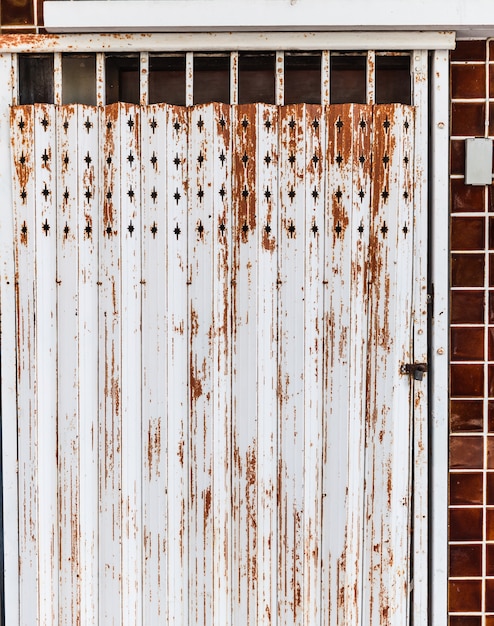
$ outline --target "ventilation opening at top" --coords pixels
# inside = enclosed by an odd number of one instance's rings
[[[235,104],[261,102],[277,104],[314,103],[412,103],[410,54],[406,52],[298,52],[252,52],[209,53],[80,53],[18,54],[19,86],[19,104],[31,104],[37,102],[64,104],[76,103],[102,105],[120,101],[138,104],[165,102],[177,105],[190,105],[214,101]]]

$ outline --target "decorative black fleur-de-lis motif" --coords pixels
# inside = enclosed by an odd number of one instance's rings
[[[316,201],[319,196],[319,193],[316,187],[315,186],[312,192],[312,196]]]
[[[88,134],[89,134],[90,130],[93,126],[92,122],[90,120],[88,115],[84,124],[85,127]]]
[[[358,230],[358,231],[360,235],[361,237],[364,231],[364,226],[362,222],[361,222],[357,230]]]
[[[403,198],[406,200],[408,200],[409,196],[409,195],[408,191],[405,190],[403,194]]]
[[[110,190],[108,190],[106,194],[106,198],[107,200],[111,200],[112,196],[112,191]]]
[[[248,232],[249,228],[248,224],[245,221],[242,227],[242,230],[245,235]]]
[[[268,167],[271,162],[271,157],[268,152],[267,154],[266,152],[266,156],[264,157],[264,161]]]
[[[386,133],[388,133],[388,131],[391,125],[389,119],[388,121],[388,117],[386,117],[385,122],[384,120],[383,126],[385,130]]]
[[[201,203],[204,196],[204,192],[202,188],[203,187],[199,187],[198,194],[197,192],[197,196],[198,198]]]
[[[87,187],[85,194],[84,194],[87,201],[89,204],[89,202],[92,197],[92,193],[90,187]]]
[[[44,152],[41,158],[45,166],[47,166],[46,165],[50,159],[50,157],[46,149],[46,147],[44,151]]]
[[[154,185],[150,195],[152,200],[153,200],[153,203],[155,203],[158,196],[158,193]]]
[[[365,193],[363,189],[361,187],[358,193],[358,197],[359,196],[361,201],[363,201],[364,196],[365,198]]]
[[[132,152],[133,151],[130,151],[128,157],[127,155],[127,159],[130,165],[132,166],[133,162],[134,162],[135,158]]]
[[[288,125],[292,130],[296,127],[296,123],[293,116],[288,124]]]
[[[112,236],[113,232],[111,225],[109,224],[106,229],[106,233],[108,237]]]
[[[42,228],[45,234],[45,236],[49,236],[48,235],[50,228],[50,226],[47,219],[44,220],[46,221],[42,224]]]
[[[296,229],[294,224],[293,221],[294,220],[291,220],[287,230],[288,230],[289,234],[291,238],[294,238]]]
[[[385,187],[381,194],[381,196],[385,201],[387,200],[389,196],[389,191],[388,193],[387,187]]]
[[[155,131],[158,125],[158,124],[154,116],[150,122],[150,127],[152,131],[153,134],[155,134]]]
[[[405,130],[408,131],[409,125],[408,119],[405,119],[404,126]]]
[[[49,121],[45,115],[42,119],[41,122],[41,124],[45,132],[46,132],[49,125]]]
[[[316,153],[315,152],[311,159],[315,167],[318,164],[320,159]]]
[[[248,127],[249,123],[249,121],[244,117],[241,123],[243,128],[246,129]]]
[[[175,200],[177,205],[178,205],[179,201],[181,198],[181,193],[180,195],[179,191],[177,187],[176,190],[173,196]]]
[[[178,240],[179,236],[181,233],[181,229],[179,227],[178,223],[177,223],[175,228],[173,232],[174,232],[175,235],[177,240]]]
[[[405,166],[407,166],[409,162],[409,159],[407,155],[405,154],[403,161],[404,161]]]
[[[224,129],[226,125],[226,121],[224,117],[222,116],[219,121],[219,123],[222,129]]]
[[[111,130],[113,125],[112,126],[112,122],[113,121],[109,120],[106,125],[106,128],[109,130]]]
[[[67,202],[70,196],[68,188],[66,187],[63,193],[63,197],[65,202]]]
[[[317,118],[313,120],[312,125],[315,130],[317,130],[319,127],[319,122]]]
[[[173,163],[175,164],[177,171],[180,165],[181,161],[177,152],[176,155],[174,159],[173,158]]]
[[[388,155],[386,153],[382,159],[382,163],[383,162],[385,168],[387,168],[389,161],[390,160]]]
[[[21,228],[21,233],[24,238],[27,236],[28,230],[27,226],[25,220]]]
[[[131,237],[132,237],[133,233],[135,229],[134,225],[133,224],[131,219],[130,222],[127,228],[128,231]]]
[[[132,130],[134,126],[134,121],[132,117],[132,115],[130,115],[128,120],[127,123],[128,126],[130,130]]]
[[[223,184],[219,191],[219,195],[223,200],[226,194],[226,190],[224,186]]]
[[[292,152],[288,158],[288,160],[291,166],[293,167],[296,161],[296,158],[294,154]]]
[[[343,229],[339,220],[335,228],[335,232],[336,232],[338,238],[339,238]]]
[[[89,153],[88,151],[84,159],[84,160],[86,163],[87,167],[89,167],[92,161],[92,159]]]
[[[268,119],[264,122],[264,126],[269,130],[270,129],[272,124],[270,120]]]
[[[365,157],[362,153],[359,158],[359,161],[362,165],[365,161]]]
[[[154,169],[156,169],[157,165],[158,159],[154,151],[151,157],[150,161]]]
[[[339,151],[337,156],[336,156],[335,160],[338,166],[340,167],[342,162],[343,162],[343,158],[340,151]]]
[[[293,185],[288,193],[290,199],[292,203],[296,195],[296,193],[293,187]]]
[[[197,231],[200,237],[202,237],[204,231],[204,227],[201,220],[199,223],[197,227]]]
[[[383,224],[380,229],[380,230],[383,235],[383,237],[386,237],[387,231],[388,233],[388,228],[385,221]]]
[[[269,235],[270,234],[272,229],[269,223],[267,223],[264,228],[265,232]]]
[[[244,153],[241,160],[242,160],[244,167],[246,167],[248,162],[249,158],[246,152],[244,152]]]
[[[199,167],[202,167],[202,165],[204,161],[204,157],[201,150],[201,153],[200,151],[199,156],[197,158],[197,162],[199,163]]]
[[[340,202],[343,195],[342,191],[341,190],[339,185],[338,188],[336,192],[335,193],[335,197],[336,197],[338,202]]]
[[[178,119],[174,122],[173,127],[176,132],[177,132],[181,129],[181,125],[178,121]]]
[[[225,224],[223,222],[219,225],[219,229],[221,236],[223,236],[225,232],[226,228]]]
[[[219,158],[220,161],[222,166],[223,166],[226,160],[226,157],[223,150],[222,150],[218,158]]]
[[[200,132],[202,132],[202,129],[204,125],[204,122],[201,115],[197,123],[197,127],[198,127]]]
[[[46,182],[43,189],[41,192],[45,199],[47,199],[48,198],[50,194],[50,190],[47,187]]]
[[[111,165],[112,161],[112,159],[111,155],[109,155],[106,160],[106,163],[109,165]]]
[[[267,186],[266,189],[264,193],[265,198],[268,200],[271,198],[271,192]]]
[[[154,220],[150,230],[153,236],[153,238],[154,240],[158,231],[158,229],[157,225],[155,221]]]
[[[92,227],[90,222],[88,220],[86,226],[84,230],[85,232],[85,236],[89,237],[87,238],[91,237],[92,231]]]
[[[69,123],[68,120],[65,120],[63,124],[63,128],[65,132],[66,134],[67,132],[69,127]]]
[[[362,118],[359,123],[360,128],[363,129],[366,127],[366,121]]]
[[[343,129],[344,124],[340,117],[339,117],[336,123],[336,126],[338,130],[338,132],[341,132],[342,127]]]
[[[127,193],[128,196],[131,201],[132,202],[135,196],[135,193],[131,185]]]
[[[67,222],[66,222],[63,230],[65,238],[66,240],[68,237],[68,235],[70,231],[70,229]]]
[[[26,187],[23,187],[20,193],[20,197],[23,203],[25,203],[27,196],[27,192],[25,188]]]
[[[242,196],[245,200],[249,195],[249,191],[245,185],[244,184],[244,189],[242,191]]]
[[[404,233],[405,239],[407,236],[408,232],[408,228],[406,222],[402,229],[402,232]]]
[[[318,227],[314,222],[311,228],[313,234],[315,238],[317,234],[319,229],[318,228]]]
[[[26,163],[26,158],[23,152],[22,152],[20,157],[19,160],[20,164],[23,165]]]
[[[25,122],[22,116],[18,123],[18,128],[20,129],[21,133],[24,131],[25,126]]]

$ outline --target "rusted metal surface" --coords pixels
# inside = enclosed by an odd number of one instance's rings
[[[21,623],[196,624],[406,625],[409,609],[411,438],[411,385],[399,366],[412,360],[411,339],[414,196],[414,109],[398,105],[200,105],[195,107],[115,105],[106,107],[66,106],[14,107],[11,116],[14,184],[18,383]]]

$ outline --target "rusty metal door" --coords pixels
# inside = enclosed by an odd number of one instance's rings
[[[115,105],[104,107],[35,105],[12,108],[17,314],[18,452],[19,459],[20,624],[181,625],[408,625],[411,599],[412,388],[401,367],[411,361],[414,269],[414,222],[421,208],[414,198],[414,108],[406,105],[200,105],[192,107]]]

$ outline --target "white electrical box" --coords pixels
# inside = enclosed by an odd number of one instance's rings
[[[465,184],[472,185],[490,185],[492,181],[493,142],[491,138],[467,138],[465,141]]]

